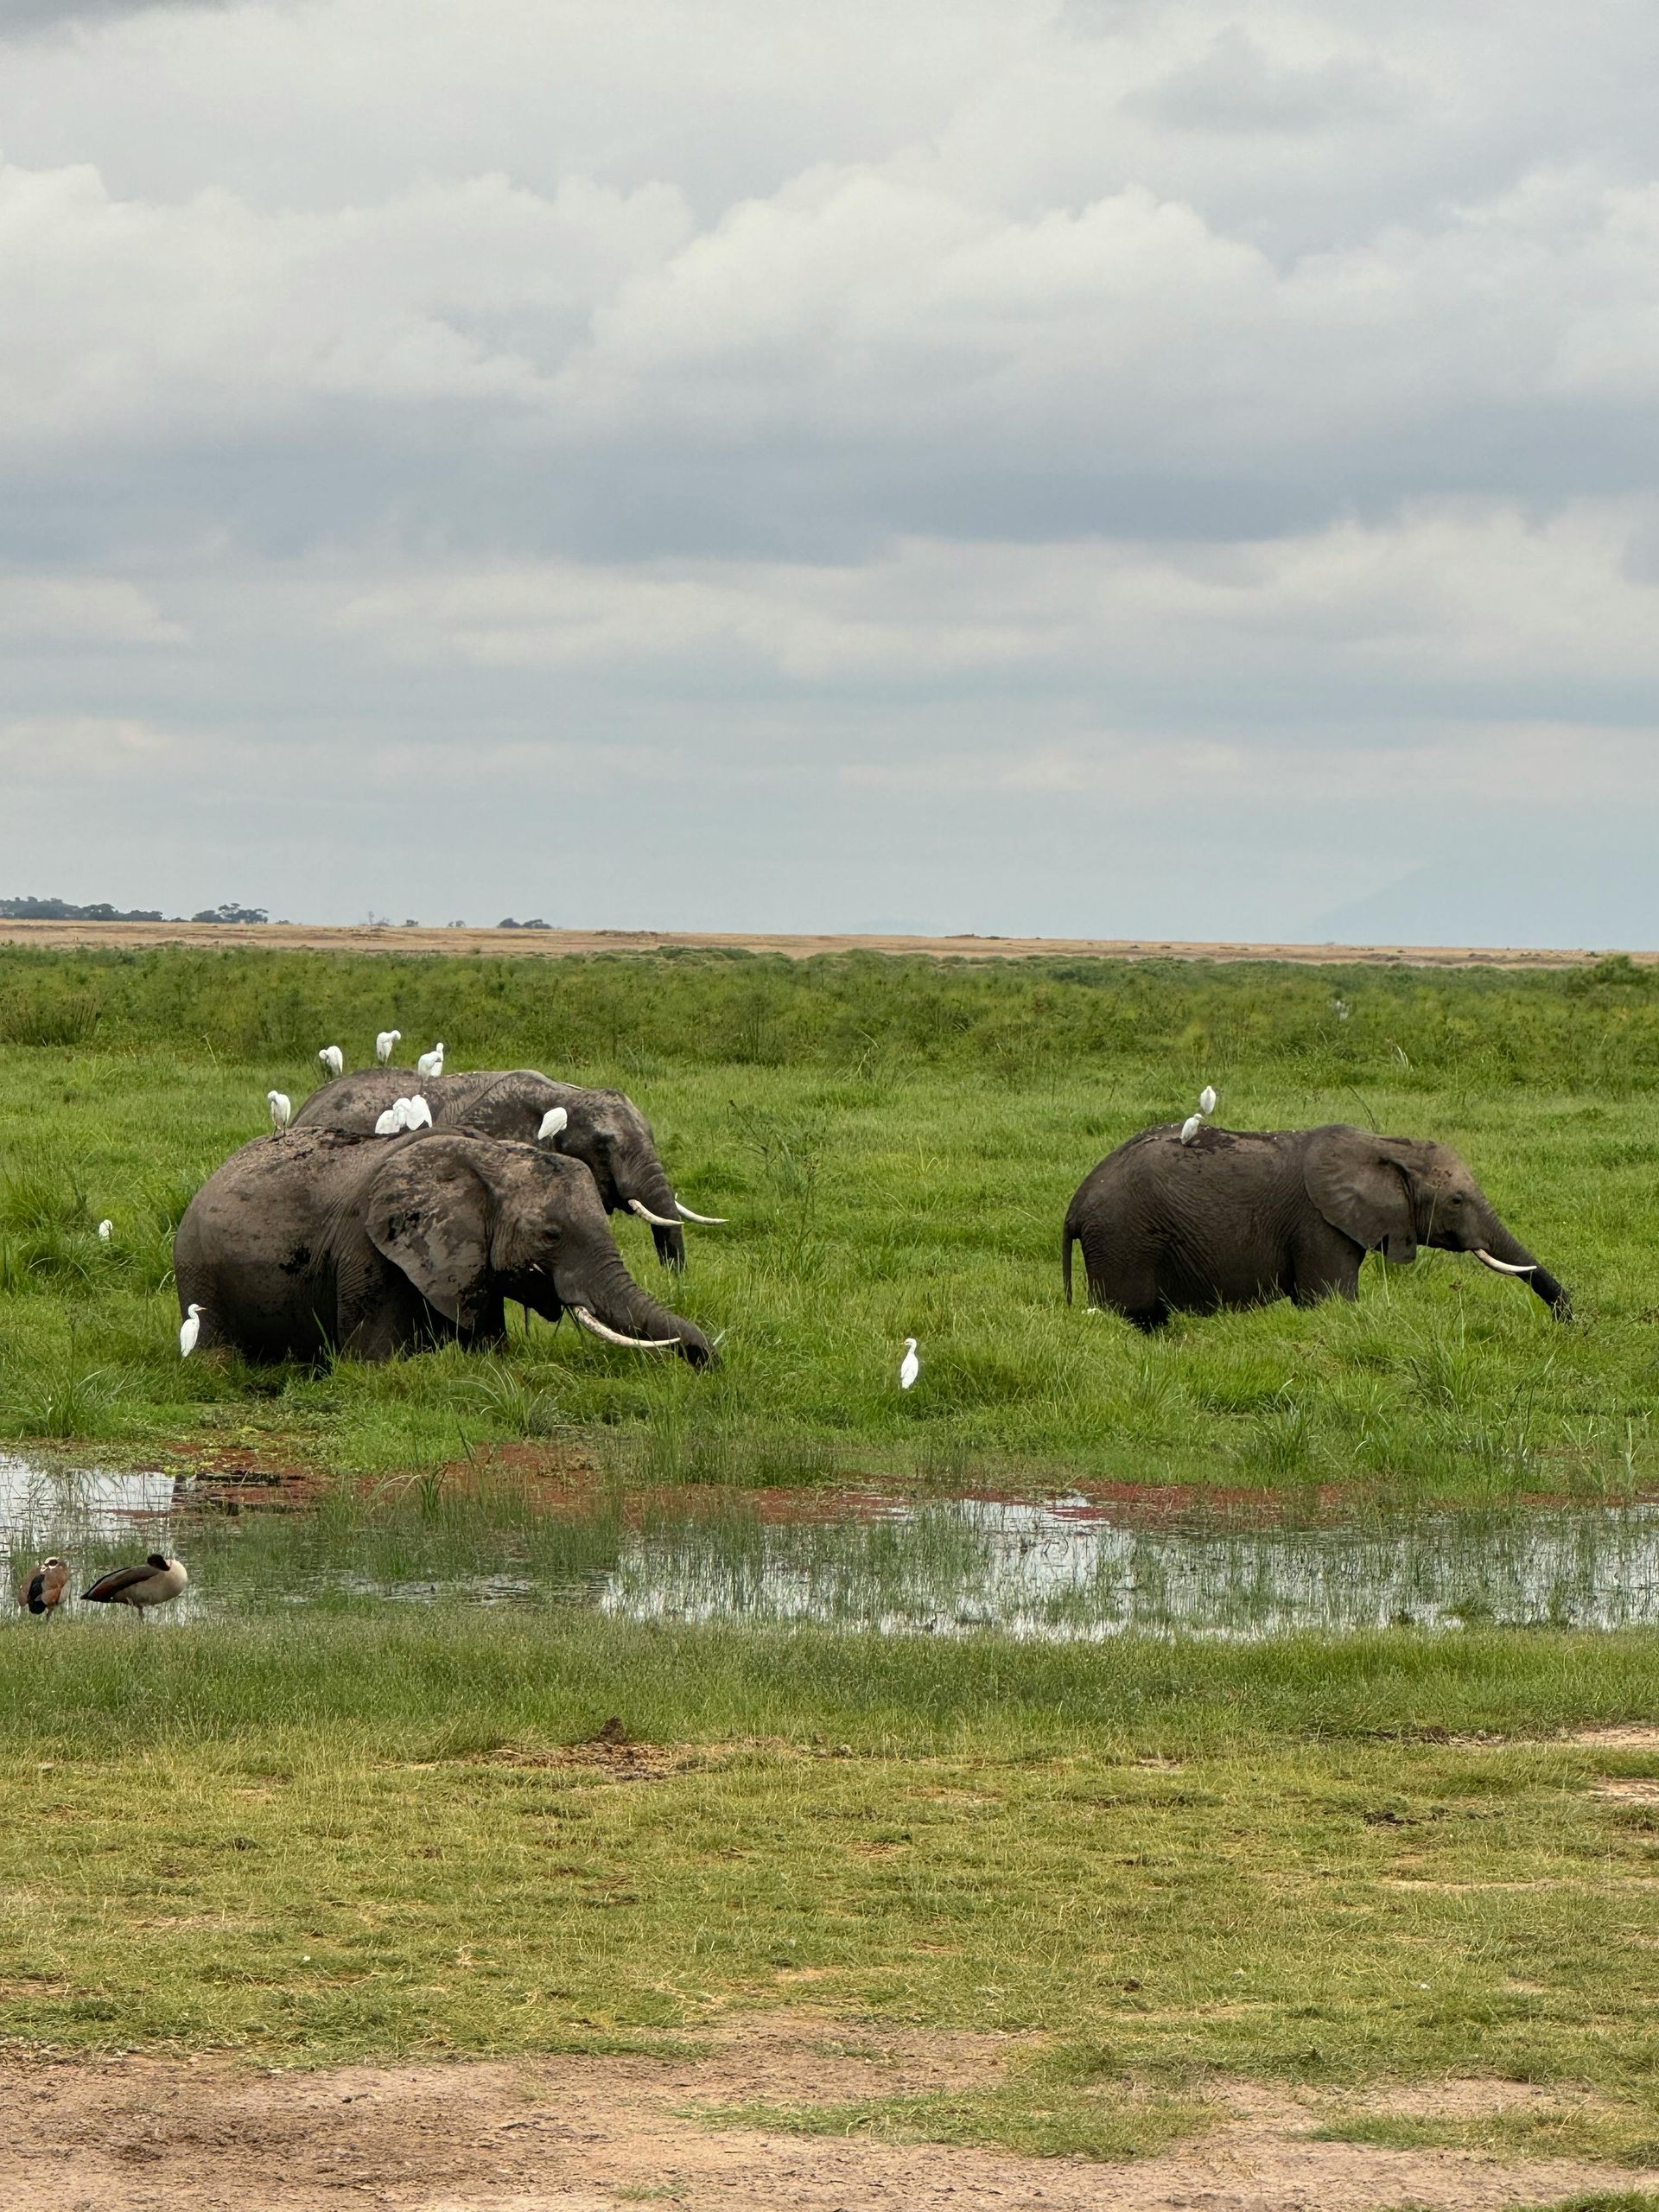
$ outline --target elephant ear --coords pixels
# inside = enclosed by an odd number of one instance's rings
[[[407,1144],[373,1177],[364,1226],[372,1243],[448,1321],[465,1329],[471,1325],[489,1273],[491,1193],[456,1143],[428,1137]]]
[[[1391,1262],[1408,1263],[1417,1257],[1418,1246],[1411,1185],[1407,1165],[1386,1141],[1356,1128],[1338,1127],[1319,1132],[1309,1146],[1305,1160],[1304,1181],[1309,1198],[1326,1222],[1368,1251],[1379,1249]]]

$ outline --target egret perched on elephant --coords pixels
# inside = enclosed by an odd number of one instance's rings
[[[683,1221],[721,1226],[721,1217],[699,1215],[679,1201],[658,1152],[651,1125],[636,1104],[622,1091],[559,1083],[532,1069],[475,1071],[420,1079],[412,1070],[359,1070],[314,1092],[296,1116],[296,1125],[369,1133],[417,1080],[439,1129],[468,1128],[495,1137],[543,1144],[588,1166],[607,1212],[630,1211],[650,1225],[658,1258],[667,1266],[683,1265]]]

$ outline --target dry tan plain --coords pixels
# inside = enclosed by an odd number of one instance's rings
[[[1569,969],[1602,957],[1610,948],[1586,949],[1274,944],[1262,942],[1128,940],[962,935],[932,936],[403,926],[365,925],[334,927],[281,923],[243,926],[176,921],[139,923],[0,919],[0,943],[44,949],[254,946],[264,950],[554,958],[610,952],[646,953],[667,949],[741,951],[798,959],[856,952],[961,959],[1088,957],[1384,966],[1399,963],[1427,968],[1488,967],[1538,970]],[[1659,950],[1629,952],[1637,963],[1659,964]]]

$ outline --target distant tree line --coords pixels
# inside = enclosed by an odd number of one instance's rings
[[[106,902],[81,905],[57,899],[27,896],[0,899],[0,918],[11,919],[113,922],[160,921],[169,918],[157,910],[121,910]],[[242,925],[267,923],[268,911],[227,902],[216,908],[198,912],[188,918],[194,923]]]

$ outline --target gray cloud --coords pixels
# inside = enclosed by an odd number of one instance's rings
[[[181,8],[219,8],[237,3],[235,0],[0,0],[0,36],[35,32],[70,24]]]
[[[629,22],[565,0],[364,0],[89,11],[75,37],[15,43],[0,121],[0,633],[9,664],[0,754],[19,799],[0,823],[0,886],[189,906],[228,894],[321,916],[518,909],[622,922],[1295,933],[1339,911],[1392,935],[1411,883],[1436,885],[1436,933],[1488,937],[1507,872],[1446,864],[1474,843],[1560,851],[1549,934],[1630,935],[1645,908],[1583,861],[1600,821],[1658,817],[1656,410],[1659,189],[1651,175],[1657,29],[1625,13],[1567,21],[1537,0],[1497,22],[1409,5],[1132,5],[1015,11],[999,0],[916,0],[899,37],[874,0],[830,12],[731,0],[718,16],[645,0]]]

